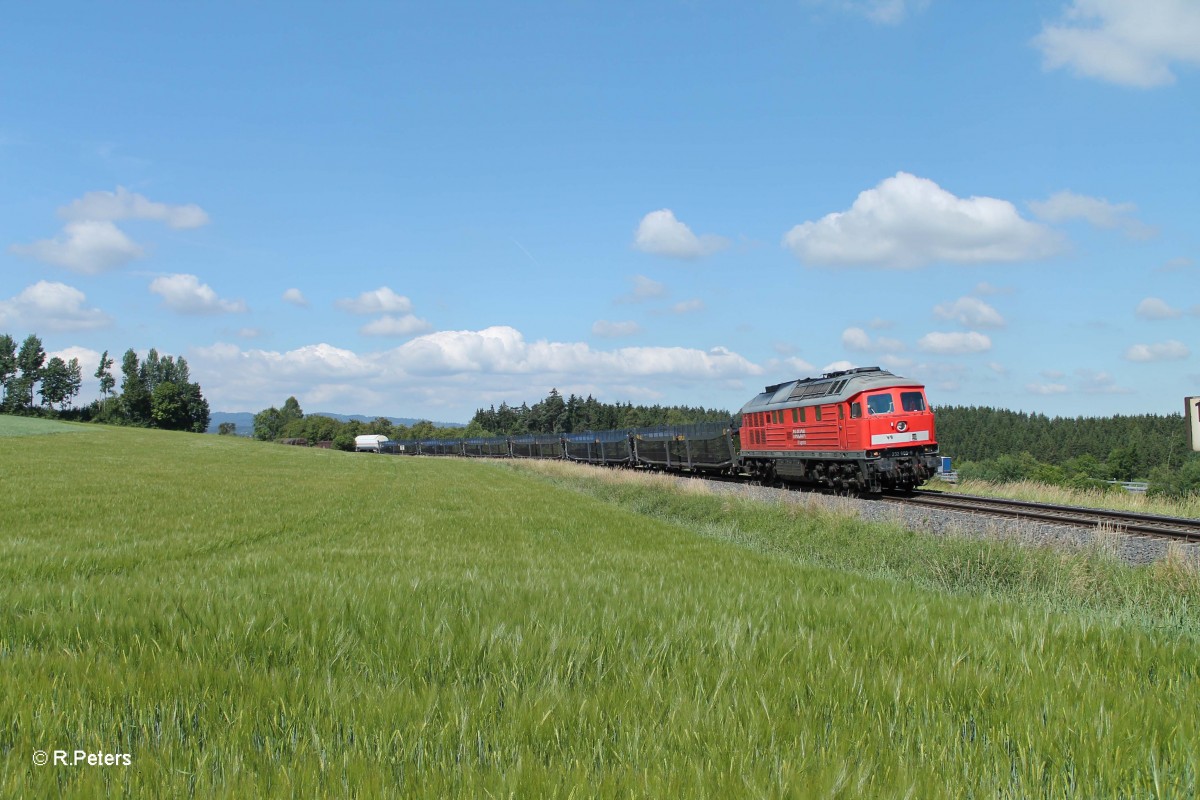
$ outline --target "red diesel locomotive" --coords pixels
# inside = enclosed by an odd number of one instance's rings
[[[818,378],[808,378],[769,386],[741,409],[740,454],[742,470],[760,480],[807,483],[854,493],[873,493],[885,489],[910,490],[937,472],[938,462],[934,417],[928,406],[922,385],[874,366],[827,373]]]

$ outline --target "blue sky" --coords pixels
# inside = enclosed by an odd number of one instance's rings
[[[256,411],[295,395],[305,409],[466,421],[478,406],[539,400],[552,388],[606,400],[738,408],[765,385],[841,367],[878,364],[927,383],[931,403],[988,405],[1064,416],[1180,412],[1183,396],[1200,393],[1200,5],[1190,0],[1031,0],[1014,4],[943,0],[795,0],[786,3],[580,2],[548,3],[16,4],[0,31],[0,332],[40,335],[51,353],[79,357],[90,375],[102,350],[184,354],[215,410]]]

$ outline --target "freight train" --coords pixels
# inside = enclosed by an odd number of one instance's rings
[[[739,477],[769,485],[796,484],[851,494],[875,494],[887,490],[909,491],[936,473],[939,461],[934,419],[922,385],[874,366],[837,371],[769,386],[743,406],[736,418],[727,422],[635,429],[452,440],[410,440],[391,443],[393,452],[410,455],[451,455],[473,457],[561,459],[600,465]]]

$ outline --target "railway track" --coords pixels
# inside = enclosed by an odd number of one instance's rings
[[[1056,505],[922,490],[906,495],[884,496],[884,501],[978,514],[1030,520],[1079,527],[1095,527],[1106,525],[1122,533],[1147,536],[1183,542],[1200,542],[1200,519],[1178,518],[1130,512]]]

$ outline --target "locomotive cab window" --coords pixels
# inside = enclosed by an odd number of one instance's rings
[[[924,397],[922,393],[918,391],[901,392],[901,401],[902,409],[907,412],[918,412],[925,411],[926,407]]]
[[[860,402],[851,403],[850,410],[850,414],[851,418],[861,418],[862,414],[862,407]]]
[[[868,395],[867,401],[868,415],[891,413],[894,411],[893,397],[889,394]]]

